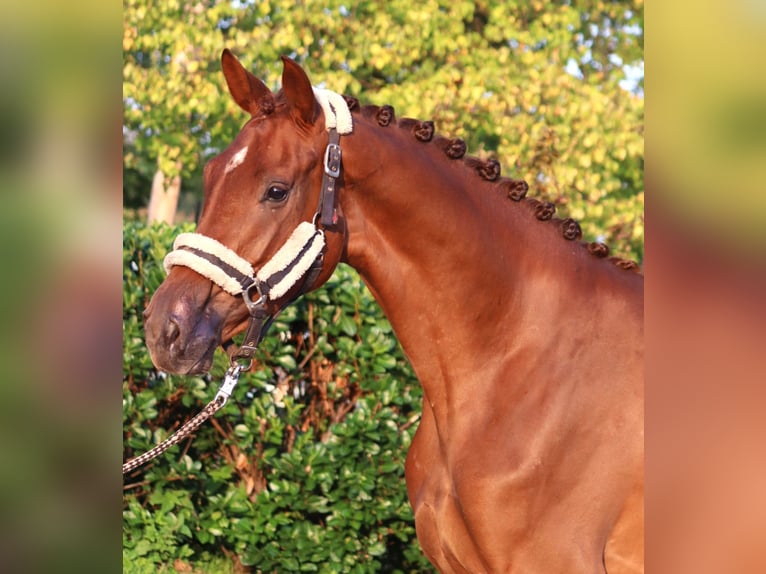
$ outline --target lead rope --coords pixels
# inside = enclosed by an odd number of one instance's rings
[[[211,417],[225,405],[238,381],[243,366],[239,364],[234,364],[227,371],[216,395],[197,415],[188,421],[177,431],[157,445],[142,455],[132,458],[122,465],[123,476],[157,457],[186,438],[199,428],[207,419]]]

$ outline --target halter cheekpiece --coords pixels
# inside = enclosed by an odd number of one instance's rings
[[[322,183],[319,204],[311,222],[301,222],[274,255],[258,270],[234,251],[213,238],[197,233],[181,233],[174,241],[173,249],[164,260],[165,271],[169,273],[173,266],[179,265],[188,267],[215,283],[228,293],[236,296],[241,294],[250,314],[250,321],[242,344],[238,350],[230,354],[232,364],[241,359],[249,361],[276,315],[267,312],[266,301],[275,301],[287,294],[295,285],[301,284],[297,297],[309,290],[322,270],[325,242],[324,229],[332,227],[338,222],[335,196],[337,179],[341,174],[342,160],[339,135],[352,133],[353,127],[351,114],[343,97],[335,92],[314,87],[314,94],[324,113],[326,130],[329,134],[329,141],[324,154]]]

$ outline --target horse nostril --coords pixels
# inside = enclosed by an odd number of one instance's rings
[[[179,337],[180,333],[180,328],[175,318],[174,317],[170,317],[166,325],[164,333],[165,338],[168,343],[172,343]]]

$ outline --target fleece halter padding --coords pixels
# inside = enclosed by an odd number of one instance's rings
[[[345,100],[340,94],[324,89],[313,87],[314,94],[325,115],[325,127],[328,132],[335,127],[339,135],[345,135],[353,132],[353,123],[351,113]]]
[[[323,250],[325,244],[323,231],[316,229],[312,223],[301,222],[275,255],[256,273],[250,263],[216,240],[198,233],[184,233],[177,236],[172,250],[164,260],[165,271],[169,273],[173,266],[180,265],[188,267],[212,281],[232,295],[239,295],[255,282],[259,287],[259,292],[270,299],[275,300],[283,296],[304,276]]]
[[[233,295],[237,295],[243,291],[241,278],[254,277],[254,271],[250,263],[240,257],[236,253],[213,238],[197,233],[182,233],[177,236],[173,245],[173,251],[167,254],[163,262],[166,273],[170,273],[171,268],[177,265],[188,267],[217,284],[227,292]]]

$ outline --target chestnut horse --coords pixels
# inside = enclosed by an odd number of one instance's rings
[[[228,148],[208,163],[204,172],[205,202],[196,233],[180,236],[166,263],[169,273],[145,311],[146,340],[156,367],[174,373],[200,373],[209,370],[216,347],[247,328],[243,346],[233,360],[248,359],[270,319],[298,295],[322,285],[342,260],[356,269],[385,312],[424,390],[422,418],[406,459],[406,482],[420,544],[430,561],[444,573],[515,572],[638,572],[643,570],[643,278],[633,264],[608,256],[606,245],[582,242],[578,223],[553,217],[553,204],[525,198],[527,183],[502,177],[497,161],[466,157],[463,140],[434,136],[433,123],[395,117],[391,106],[361,106],[355,99],[313,88],[305,72],[293,61],[283,57],[282,90],[273,93],[224,50],[221,66],[232,97],[251,117]]]

